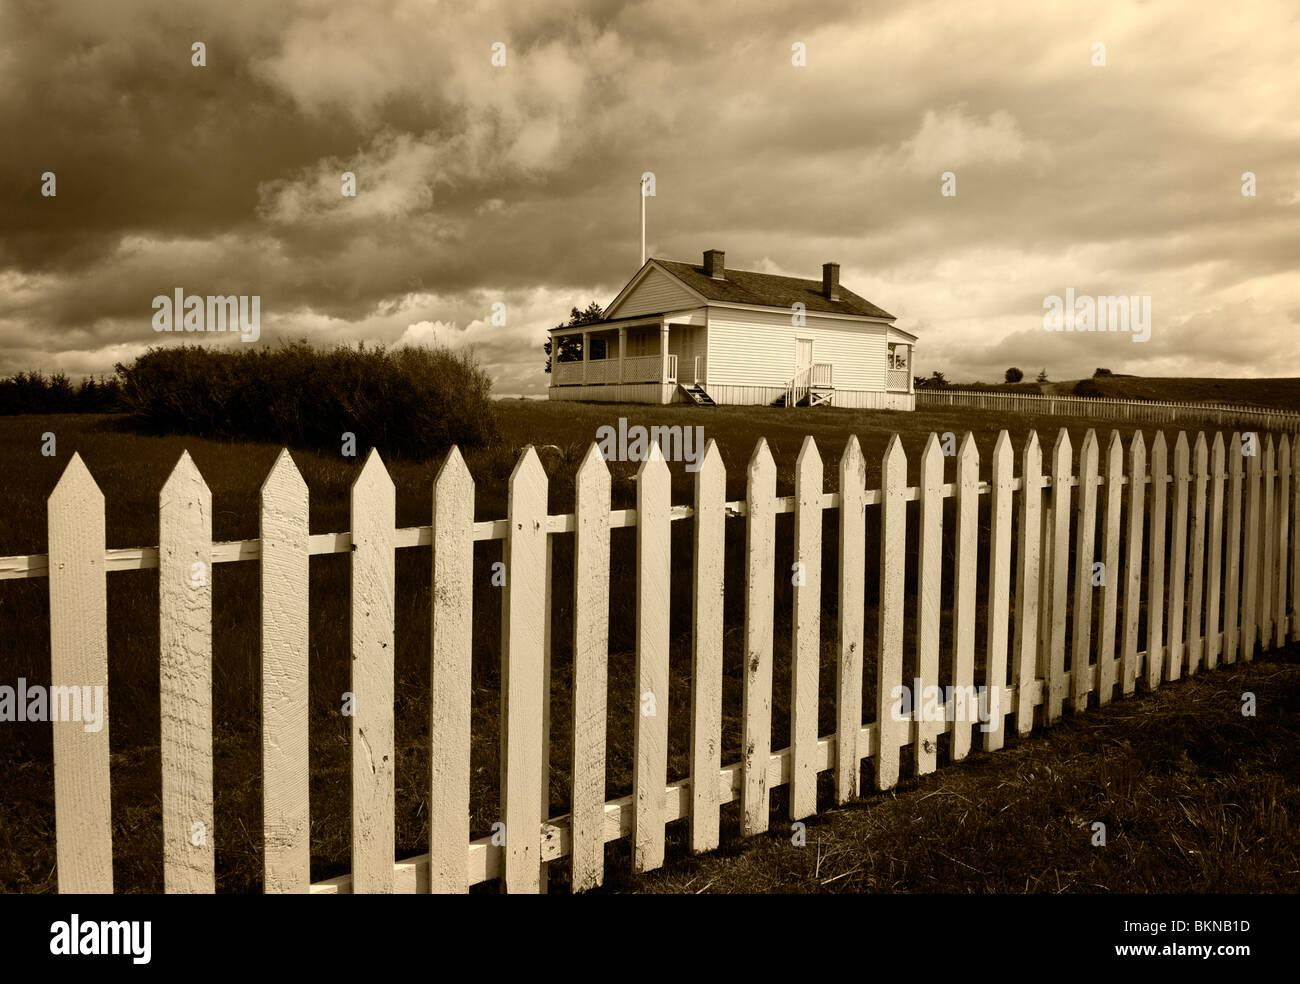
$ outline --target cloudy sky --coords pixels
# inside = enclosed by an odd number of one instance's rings
[[[1109,369],[1159,375],[1300,376],[1300,5],[1290,2],[835,2],[546,0],[539,2],[168,0],[0,0],[0,374],[33,368],[98,374],[156,344],[178,344],[195,336],[154,334],[152,298],[171,293],[260,295],[263,346],[302,336],[316,342],[436,343],[473,347],[503,393],[542,393],[544,330],[592,300],[607,304],[639,266],[639,177],[653,170],[658,194],[648,202],[649,254],[698,262],[704,248],[725,249],[728,266],[818,278],[823,261],[839,261],[844,284],[893,313],[920,338],[916,370],[942,369],[950,379],[998,378],[1009,364],[1064,379]],[[1065,293],[1151,297],[1152,338],[1044,332],[1044,297]],[[357,196],[341,195],[342,172],[356,173]],[[942,172],[955,174],[956,195],[942,195]],[[496,301],[506,304],[506,326],[490,323]],[[194,42],[206,45],[206,66],[192,65]],[[1243,172],[1255,174],[1256,195],[1243,196]],[[44,173],[54,172],[56,195],[42,195]],[[204,344],[241,344],[235,337],[206,335]],[[505,66],[493,66],[494,43],[505,44]]]

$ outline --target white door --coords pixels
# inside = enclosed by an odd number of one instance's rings
[[[802,370],[810,368],[813,363],[813,341],[810,339],[796,339],[796,350],[795,369],[796,373]]]

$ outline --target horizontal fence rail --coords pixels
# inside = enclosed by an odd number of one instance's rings
[[[1294,432],[1300,429],[1300,412],[1260,407],[1198,402],[1154,401],[1112,398],[973,390],[956,387],[935,387],[919,386],[915,391],[917,407],[949,406],[1079,416],[1159,423],[1200,420],[1222,427],[1257,427],[1263,430]]]
[[[285,450],[262,486],[258,540],[212,543],[212,494],[188,454],[183,454],[160,495],[160,547],[105,550],[104,496],[75,454],[48,501],[49,554],[0,558],[0,578],[49,577],[52,681],[107,684],[105,577],[114,570],[159,569],[165,889],[213,892],[213,850],[188,851],[189,821],[212,813],[212,708],[192,695],[211,692],[211,587],[193,580],[194,565],[256,560],[261,565],[265,888],[266,892],[455,892],[497,878],[510,893],[543,890],[547,863],[570,856],[577,891],[603,883],[604,843],[630,837],[635,871],[663,865],[666,823],[688,818],[692,851],[717,847],[721,806],[738,800],[742,834],[767,830],[770,790],[788,784],[791,821],[816,812],[816,775],[833,770],[836,802],[858,797],[861,763],[871,760],[877,789],[894,788],[907,747],[918,776],[936,769],[941,736],[953,762],[970,754],[973,725],[949,697],[938,717],[895,711],[906,656],[914,657],[921,689],[940,686],[940,585],[952,584],[951,683],[957,695],[980,684],[991,696],[983,750],[1001,749],[1009,716],[1019,736],[1113,699],[1298,640],[1300,478],[1290,434],[1224,434],[1122,439],[1113,431],[1104,449],[1091,429],[1076,454],[1064,429],[1048,450],[1031,431],[1017,458],[1007,431],[1000,434],[984,481],[972,434],[955,450],[954,481],[945,482],[945,453],[936,434],[923,448],[917,486],[907,484],[907,455],[897,434],[883,453],[880,489],[865,488],[865,460],[854,436],[838,460],[838,492],[826,493],[821,452],[808,437],[795,464],[795,494],[777,497],[774,457],[761,438],[749,462],[745,499],[725,502],[726,472],[715,441],[705,448],[691,505],[671,503],[668,466],[655,446],[637,473],[636,509],[610,509],[611,473],[595,444],[576,473],[574,513],[549,515],[547,478],[535,450],[526,447],[510,477],[506,519],[473,521],[474,483],[458,450],[452,449],[434,480],[430,525],[395,528],[393,481],[373,450],[352,489],[350,533],[308,534],[308,488]],[[347,552],[352,570],[352,689],[363,712],[352,718],[352,871],[312,884],[308,838],[307,606],[309,557]],[[394,861],[393,691],[394,551],[432,547],[430,852]],[[501,809],[507,835],[469,839],[471,634],[473,543],[501,539],[508,577],[502,596]],[[73,722],[53,723],[59,891],[113,891],[107,711],[101,732],[86,733]],[[636,716],[631,795],[604,800],[611,529],[636,528],[636,693],[657,698],[658,714]],[[546,816],[551,536],[574,535],[572,812]],[[689,779],[667,782],[668,629],[671,523],[690,520],[694,531]],[[744,581],[723,588],[745,595],[741,760],[722,764],[722,555],[727,519],[745,523]],[[794,590],[790,745],[772,750],[773,640],[776,515],[793,513],[793,557],[806,576]],[[839,598],[834,681],[818,681],[822,580],[830,572]],[[864,587],[880,581],[874,651],[864,652]],[[916,591],[904,594],[911,502],[918,503]],[[977,582],[987,581],[982,681],[975,678]],[[838,569],[823,572],[823,517],[831,510],[838,533]],[[818,735],[819,693],[834,693],[836,734]],[[877,681],[874,720],[863,722],[862,684],[869,659]],[[915,653],[903,652],[906,612],[916,617]],[[872,563],[865,548],[868,524],[879,529],[879,558]],[[1146,649],[1138,650],[1142,598],[1148,599]],[[987,551],[980,550],[982,496],[988,496]],[[946,527],[943,500],[955,499]]]

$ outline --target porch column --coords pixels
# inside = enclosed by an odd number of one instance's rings
[[[548,354],[548,361],[549,385],[554,385],[554,373],[556,358],[556,352],[559,342],[558,337],[552,332],[550,348]]]
[[[588,377],[588,366],[590,350],[590,332],[583,331],[582,336],[582,351],[583,371],[582,375],[583,383],[586,384]]]
[[[668,379],[668,373],[669,335],[670,327],[667,322],[661,322],[661,368],[659,381],[661,385],[667,383]]]
[[[906,348],[907,354],[907,374],[908,390],[909,394],[914,394],[914,377],[912,371],[912,345],[909,344]]]
[[[627,335],[627,330],[626,326],[621,326],[618,330],[619,383],[625,382],[625,367],[624,369]]]

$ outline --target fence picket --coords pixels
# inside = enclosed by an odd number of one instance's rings
[[[794,578],[790,743],[791,752],[790,819],[794,821],[816,813],[817,797],[818,696],[820,653],[823,465],[813,437],[807,436],[796,461],[794,536],[794,560],[800,567]]]
[[[164,890],[167,894],[215,893],[215,831],[213,826],[212,705],[212,594],[211,589],[212,495],[188,452],[183,452],[159,494],[159,602],[161,769],[163,828]]]
[[[1117,430],[1112,431],[1107,451],[1105,480],[1106,498],[1103,512],[1102,577],[1100,596],[1100,613],[1097,637],[1095,641],[1096,661],[1096,682],[1099,704],[1105,704],[1112,700],[1119,660],[1116,656],[1117,610],[1121,584],[1120,543],[1124,459],[1122,438]]]
[[[1228,465],[1230,478],[1229,485],[1228,530],[1226,544],[1226,581],[1224,607],[1224,661],[1229,664],[1235,663],[1241,644],[1241,570],[1240,565],[1242,545],[1244,444],[1240,433],[1234,433],[1231,439]]]
[[[1184,610],[1186,599],[1189,496],[1190,473],[1189,466],[1189,445],[1185,432],[1180,431],[1175,443],[1174,462],[1173,503],[1169,579],[1168,641],[1166,668],[1166,679],[1172,681],[1180,678],[1184,654]]]
[[[775,464],[765,439],[760,438],[748,464],[747,477],[745,642],[745,675],[742,702],[742,836],[765,832],[768,827],[769,799],[767,772],[770,757],[775,557],[774,543],[775,521]]]
[[[1036,431],[1031,430],[1022,452],[1022,495],[1019,527],[1018,568],[1016,591],[1014,652],[1017,701],[1016,721],[1018,734],[1022,736],[1030,733],[1033,727],[1034,687],[1036,675],[1040,562],[1042,489],[1041,452]]]
[[[1052,522],[1048,534],[1051,540],[1048,650],[1045,677],[1047,681],[1046,710],[1045,721],[1050,724],[1061,717],[1067,686],[1065,671],[1066,625],[1068,602],[1069,548],[1072,449],[1068,431],[1062,427],[1053,450],[1052,477]]]
[[[1290,611],[1291,641],[1300,641],[1300,433],[1297,433],[1296,438],[1292,445],[1294,459],[1292,473],[1293,490],[1289,493],[1292,499],[1293,519],[1291,538]]]
[[[1273,578],[1275,586],[1274,618],[1275,622],[1274,648],[1283,648],[1286,638],[1287,612],[1286,603],[1287,595],[1289,516],[1292,461],[1291,445],[1287,434],[1280,436],[1277,458],[1277,484],[1276,529],[1269,534],[1277,537],[1277,550]]]
[[[967,431],[957,455],[956,496],[955,509],[957,526],[954,567],[952,654],[952,678],[954,693],[952,713],[953,729],[950,752],[953,762],[966,758],[971,745],[971,725],[974,707],[969,695],[974,693],[974,662],[975,616],[979,521],[978,482],[979,460],[974,435]]]
[[[351,490],[352,563],[351,568],[351,693],[354,701],[352,717],[352,845],[354,892],[389,893],[393,891],[395,848],[394,677],[395,487],[377,452],[373,448]]]
[[[430,892],[463,894],[469,886],[465,853],[459,847],[470,840],[470,756],[472,683],[473,563],[474,482],[458,448],[453,445],[434,479],[432,497],[430,728],[430,841]]]
[[[78,453],[74,453],[48,500],[47,515],[50,629],[51,687],[79,688],[79,694],[100,694],[101,728],[90,732],[83,720],[52,721],[57,879],[59,893],[112,893],[113,883],[109,746],[109,717],[104,497]]]
[[[694,550],[691,751],[691,850],[699,852],[713,849],[719,844],[722,690],[723,669],[725,522],[726,475],[721,455],[715,440],[710,439],[695,477],[694,506],[695,513]]]
[[[287,450],[282,450],[261,488],[259,516],[262,665],[262,716],[264,892],[306,894],[310,889],[309,738],[309,631],[309,499],[306,485]]]
[[[1093,683],[1090,664],[1091,636],[1093,617],[1093,569],[1096,553],[1095,534],[1096,526],[1099,443],[1094,429],[1089,428],[1079,451],[1075,584],[1073,623],[1074,634],[1071,647],[1072,673],[1071,695],[1075,712],[1086,711],[1089,691]],[[1096,671],[1099,678],[1102,672],[1100,656]]]
[[[1276,457],[1272,433],[1265,437],[1264,455],[1262,465],[1262,496],[1263,500],[1259,534],[1260,546],[1257,614],[1258,612],[1259,640],[1261,651],[1267,649],[1272,635],[1272,602],[1274,591],[1275,518],[1274,514],[1275,500],[1274,490]]]
[[[503,547],[506,581],[502,602],[502,632],[501,720],[503,729],[501,782],[501,809],[505,825],[505,889],[511,893],[538,893],[541,886],[542,739],[544,731],[542,701],[550,698],[544,689],[544,646],[547,489],[547,477],[534,448],[528,445],[517,462],[508,483],[507,531]]]
[[[937,768],[937,739],[940,729],[934,718],[938,712],[930,693],[939,686],[939,624],[942,575],[942,490],[944,475],[944,456],[937,435],[932,431],[923,450],[920,468],[920,510],[916,612],[917,670],[912,697],[914,754],[917,775],[925,775]]]
[[[1225,449],[1222,433],[1216,431],[1211,453],[1211,461],[1207,574],[1205,610],[1205,641],[1203,649],[1206,669],[1216,668],[1223,647],[1220,632],[1220,604],[1222,589],[1224,488],[1225,476]]]
[[[1011,535],[1012,523],[1014,468],[1013,448],[1008,432],[1004,429],[999,434],[993,450],[990,490],[990,536],[985,690],[988,709],[993,715],[984,736],[984,751],[993,751],[1003,747],[1005,733],[1004,715],[1009,709],[1004,702],[1008,671],[1008,650],[1011,566],[1013,562]]]
[[[1189,676],[1197,671],[1203,653],[1202,614],[1204,598],[1206,497],[1208,481],[1208,452],[1204,432],[1199,432],[1195,443],[1193,457],[1193,480],[1191,502],[1191,521],[1188,558],[1190,594],[1187,606],[1184,639]]]
[[[865,461],[856,435],[850,435],[840,461],[839,482],[841,499],[839,537],[839,621],[837,669],[836,802],[842,804],[860,795],[861,756],[858,739],[862,723],[862,710],[865,583],[866,481]]]
[[[1120,675],[1123,696],[1130,696],[1135,692],[1136,680],[1139,670],[1139,637],[1143,555],[1142,550],[1146,497],[1146,449],[1142,432],[1138,429],[1131,440],[1128,463],[1129,487],[1128,530],[1125,548],[1125,573],[1124,626]]]
[[[1157,431],[1152,443],[1150,462],[1152,501],[1149,542],[1147,599],[1148,625],[1147,632],[1146,681],[1149,689],[1156,689],[1161,682],[1164,651],[1163,622],[1166,595],[1165,566],[1166,512],[1168,469],[1166,443],[1163,431]]]
[[[1252,454],[1245,455],[1246,477],[1246,512],[1243,529],[1242,590],[1242,618],[1240,638],[1240,656],[1245,661],[1253,660],[1257,638],[1260,561],[1259,541],[1261,504],[1260,499],[1260,451],[1258,434],[1252,434],[1253,441]]]
[[[881,474],[881,523],[879,580],[877,676],[877,756],[875,772],[876,787],[880,790],[893,788],[897,784],[900,770],[900,750],[906,739],[907,722],[894,708],[896,689],[902,685],[902,660],[904,605],[904,568],[906,556],[906,458],[899,435],[893,434],[883,456]]]
[[[646,460],[642,462],[637,474],[637,591],[636,652],[637,706],[634,730],[633,796],[635,807],[633,823],[633,867],[636,872],[652,870],[662,865],[664,859],[669,699],[669,637],[671,476],[658,443],[652,443]]]

